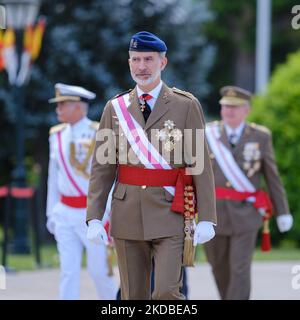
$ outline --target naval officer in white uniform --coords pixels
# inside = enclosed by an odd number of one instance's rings
[[[91,163],[91,156],[94,148],[95,136],[98,123],[87,119],[88,101],[95,98],[95,94],[81,87],[62,84],[55,84],[56,97],[48,101],[51,103],[57,103],[56,111],[60,124],[50,128],[50,155],[48,177],[47,212],[47,230],[55,236],[59,254],[61,271],[60,286],[60,299],[80,299],[80,276],[82,252],[86,248],[87,258],[87,268],[95,283],[99,299],[115,299],[117,289],[113,279],[109,274],[106,245],[102,244],[95,244],[86,239],[87,227],[85,222],[86,214],[86,201]]]

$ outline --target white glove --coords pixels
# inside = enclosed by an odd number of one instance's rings
[[[215,231],[213,225],[213,223],[208,221],[202,221],[198,223],[195,229],[193,243],[194,247],[195,246],[198,244],[202,244],[209,241],[210,240],[215,236]]]
[[[103,225],[102,224],[101,220],[95,219],[93,219],[88,222],[87,239],[96,244],[98,244],[102,243],[106,245],[108,245],[108,237],[105,229]]]
[[[288,213],[288,214],[279,215],[276,219],[278,228],[281,233],[284,232],[286,232],[290,230],[293,224],[293,219],[292,215]]]
[[[46,227],[49,232],[50,233],[54,235],[55,233],[55,228],[56,224],[54,219],[50,217],[47,219],[46,226]]]

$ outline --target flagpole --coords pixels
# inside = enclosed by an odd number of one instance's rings
[[[15,138],[16,144],[16,163],[15,168],[12,173],[12,187],[25,188],[27,184],[26,181],[26,170],[24,162],[25,160],[25,110],[24,106],[25,102],[25,91],[23,86],[19,87],[15,85],[12,88],[12,93],[14,98],[17,103],[17,107],[15,129],[16,134]],[[15,218],[14,229],[13,251],[16,253],[29,253],[30,249],[28,235],[28,223],[29,219],[28,204],[29,206],[28,199],[14,199]]]
[[[259,93],[263,92],[266,88],[269,80],[270,67],[271,33],[271,22],[272,4],[272,0],[257,0],[256,4],[257,8],[256,39],[256,55],[255,88],[255,92]]]

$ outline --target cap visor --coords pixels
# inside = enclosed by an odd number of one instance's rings
[[[218,102],[223,105],[238,106],[249,105],[249,101],[242,99],[234,97],[224,97]]]
[[[48,100],[49,103],[56,103],[66,101],[80,101],[80,97],[74,96],[58,96],[60,97],[56,97]]]

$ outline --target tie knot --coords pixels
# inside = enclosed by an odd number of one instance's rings
[[[147,94],[142,94],[140,97],[141,100],[146,101],[147,101],[153,98],[151,95]]]

